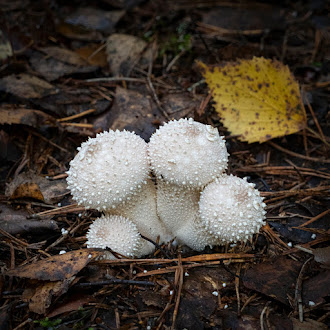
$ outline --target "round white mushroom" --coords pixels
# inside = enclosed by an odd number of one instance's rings
[[[219,136],[218,130],[209,125],[205,125],[190,118],[186,119],[174,120],[166,123],[155,132],[151,137],[148,146],[151,168],[158,179],[163,179],[169,183],[196,188],[202,187],[221,175],[227,167],[228,155],[223,137]]]
[[[145,254],[149,253],[149,248],[145,246],[145,240],[142,239],[135,224],[125,217],[113,215],[107,215],[96,219],[91,225],[86,236],[87,238],[87,248],[99,248],[104,249],[109,248],[113,251],[128,257],[140,257]],[[112,254],[110,258],[115,259],[115,258]],[[110,254],[106,254],[108,259]]]
[[[70,167],[67,179],[68,187],[71,191],[73,198],[79,205],[83,205],[87,208],[95,208],[99,210],[109,210],[117,206],[122,204],[139,189],[145,184],[150,171],[147,153],[147,143],[133,132],[123,131],[118,130],[101,133],[85,142],[78,148],[78,152],[74,159],[70,162]]]
[[[202,225],[205,229],[213,238],[213,244],[221,244],[240,241],[245,241],[251,238],[253,234],[258,233],[260,228],[263,224],[265,217],[265,204],[258,190],[254,188],[255,185],[233,175],[229,176],[225,175],[206,186],[202,192],[199,204],[200,214]]]
[[[159,218],[157,214],[156,207],[156,188],[154,182],[150,179],[148,179],[146,184],[138,191],[134,195],[130,196],[125,204],[116,208],[111,213],[120,215],[124,216],[128,218],[135,223],[140,233],[144,236],[154,241],[156,241],[159,235],[159,243],[168,242],[171,238],[171,236],[162,223]],[[149,244],[154,247],[150,242]]]

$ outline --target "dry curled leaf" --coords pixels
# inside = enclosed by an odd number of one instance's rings
[[[21,173],[14,178],[12,182],[7,185],[5,193],[7,197],[11,199],[28,198],[32,198],[47,203],[51,204],[60,201],[67,192],[67,186],[65,180],[61,180],[51,181],[45,178],[34,173],[29,171]]]
[[[14,124],[18,124],[30,126],[38,128],[45,125],[54,126],[57,124],[55,118],[39,110],[20,108],[16,108],[10,105],[6,105],[1,107],[0,108],[0,124],[7,124],[11,125]]]
[[[58,93],[55,87],[44,80],[34,76],[22,73],[23,74],[13,74],[0,79],[0,90],[5,92],[10,93],[18,97],[23,99],[36,98],[41,98],[47,95],[54,94]]]
[[[290,72],[288,67],[277,61],[273,61],[269,59],[255,57],[251,60],[243,60],[211,68],[202,63],[199,63],[214,100],[216,104],[215,108],[224,124],[232,134],[237,135],[239,139],[250,143],[257,142],[263,142],[273,138],[291,134],[299,131],[306,126],[306,114],[302,103],[298,84]]]
[[[62,281],[50,282],[43,282],[36,286],[32,289],[30,288],[26,289],[23,295],[23,299],[29,303],[29,311],[39,314],[44,314],[51,305],[53,299],[60,296],[64,294],[68,291],[70,283],[74,280],[74,276],[73,278],[66,280]]]
[[[24,265],[8,271],[5,275],[14,276],[35,279],[46,281],[59,281],[63,280],[68,279],[75,275],[87,265],[91,261],[102,254],[102,252],[99,252],[92,249],[81,249],[79,250],[71,251],[61,255],[56,255],[46,259],[40,260],[37,262],[30,264]]]

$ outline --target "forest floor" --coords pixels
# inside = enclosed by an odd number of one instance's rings
[[[0,329],[319,329],[326,329],[330,326],[329,173],[329,120],[330,58],[329,3],[325,1],[186,1],[138,0],[62,1],[3,0],[1,4],[0,27],[0,91],[0,267]],[[252,181],[266,199],[267,223],[250,242],[208,248],[201,252],[166,244],[144,259],[126,259],[111,261],[97,261],[85,245],[87,228],[100,213],[75,205],[66,185],[66,173],[79,145],[89,137],[108,129],[126,129],[135,132],[146,140],[164,121],[192,116],[197,121],[215,126],[225,138],[230,158],[228,172]],[[306,129],[262,143],[243,143],[222,124],[196,61],[212,66],[240,59],[251,59],[255,56],[275,59],[287,65],[297,81],[303,94],[307,118]]]

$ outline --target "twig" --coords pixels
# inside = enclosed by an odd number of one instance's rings
[[[93,124],[85,123],[66,123],[64,122],[60,124],[63,126],[71,126],[85,128],[92,128],[93,130],[94,126]]]
[[[58,207],[54,209],[48,210],[33,214],[30,217],[32,218],[47,215],[51,215],[62,214],[64,210],[64,213],[67,213],[77,209],[78,204],[70,204],[72,205],[61,206],[63,207]],[[78,209],[85,210],[84,206]]]
[[[176,329],[175,328],[175,324],[178,313],[179,306],[183,283],[183,278],[184,270],[182,266],[181,255],[182,254],[179,254],[179,258],[177,270],[178,274],[178,288],[176,296],[175,306],[173,314],[171,329],[172,330]]]
[[[198,111],[197,109],[197,113],[200,117],[205,111],[205,109],[210,100],[212,96],[212,95],[210,92],[205,99],[203,99],[200,105]]]
[[[295,307],[296,311],[298,309],[299,314],[299,318],[300,322],[303,322],[303,313],[302,294],[302,284],[304,272],[307,265],[313,258],[314,257],[310,257],[310,258],[306,260],[301,269],[297,279],[295,290]]]
[[[90,109],[86,110],[80,113],[70,116],[63,118],[61,118],[56,121],[61,122],[69,121],[74,119],[83,117],[84,116],[95,112],[97,110],[95,109]]]
[[[70,152],[66,149],[58,145],[50,140],[46,138],[40,134],[34,131],[30,130],[29,129],[29,133],[31,133],[31,134],[36,136],[41,139],[53,146],[64,152],[68,153]]]
[[[164,116],[167,120],[170,120],[170,118],[166,111],[165,110],[162,106],[156,93],[150,78],[151,77],[147,76],[147,81],[149,88],[152,93],[154,99],[158,107],[161,111]]]
[[[141,234],[139,235],[145,240],[146,240],[154,245],[155,245],[156,248],[161,251],[161,252],[166,258],[171,259],[171,256],[167,254],[167,253],[160,245],[149,238]]]
[[[257,257],[253,254],[239,253],[215,253],[213,254],[206,254],[198,255],[190,257],[182,258],[182,263],[189,263],[206,262],[210,261],[228,259],[233,262],[236,260],[243,260],[243,258],[248,258],[248,259]],[[97,261],[98,263],[113,264],[138,263],[136,264],[149,264],[162,263],[162,264],[178,262],[179,258],[167,259],[156,258],[154,259],[129,259],[107,260],[101,260]]]
[[[97,48],[94,52],[87,57],[87,61],[91,61],[89,60],[93,57],[106,47],[106,43],[103,44]]]
[[[267,141],[268,145],[269,144],[278,150],[279,150],[292,156],[295,157],[311,161],[316,162],[326,163],[330,163],[330,160],[328,160],[320,158],[316,158],[303,155],[296,153],[282,147],[271,141]]]
[[[320,126],[317,118],[314,112],[308,99],[308,96],[307,98],[305,93],[304,92],[305,96],[305,100],[307,104],[307,106],[309,110],[312,115],[314,122],[318,130],[323,142],[328,145],[328,143],[327,143],[324,135],[322,130]]]
[[[173,58],[167,66],[165,71],[168,72],[170,71],[173,66],[177,61],[186,51],[187,50],[183,50]]]
[[[23,322],[16,327],[12,329],[15,330],[17,330],[23,328],[21,327],[25,327],[25,325],[32,322],[32,320],[33,319],[29,318]]]
[[[257,297],[257,294],[253,294],[255,295],[250,296],[246,301],[242,307],[240,311],[240,313],[241,315],[243,311],[247,305]]]
[[[87,82],[108,82],[115,81],[113,82],[119,81],[136,82],[145,83],[145,79],[138,78],[124,77],[105,77],[103,78],[95,78],[84,80]]]
[[[297,227],[298,228],[304,227],[316,221],[329,213],[330,213],[330,209],[327,210],[321,213],[314,217],[302,224]]]
[[[270,301],[268,301],[262,311],[260,317],[260,324],[261,330],[265,330],[264,323],[264,315],[266,312],[270,303]]]
[[[110,279],[108,280],[100,281],[88,283],[80,283],[76,285],[79,287],[87,287],[98,286],[102,286],[110,284],[121,284],[136,285],[140,285],[155,286],[155,284],[154,282],[146,281],[130,280],[114,279]]]
[[[235,288],[237,300],[237,313],[239,317],[240,315],[240,302],[239,285],[239,281],[241,268],[241,264],[238,264],[238,267],[235,278]]]

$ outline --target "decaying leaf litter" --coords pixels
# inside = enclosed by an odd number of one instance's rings
[[[143,328],[162,329],[293,328],[323,329],[329,326],[329,262],[328,251],[329,229],[329,137],[327,53],[329,49],[326,2],[299,4],[295,2],[278,4],[203,2],[194,3],[181,1],[103,1],[93,4],[37,3],[30,1],[4,2],[0,53],[2,61],[0,83],[2,94],[0,113],[1,203],[0,224],[1,246],[1,328]],[[84,246],[87,227],[99,214],[92,210],[87,211],[73,203],[65,184],[65,173],[81,142],[108,128],[133,130],[147,140],[159,125],[169,119],[191,117],[219,128],[220,133],[226,136],[228,150],[231,156],[228,172],[243,177],[256,184],[267,204],[267,224],[251,242],[208,249],[199,253],[167,244],[146,259],[105,261],[96,260],[100,251],[88,250]],[[272,62],[285,69],[296,83],[294,93],[287,89],[280,78],[281,98],[286,92],[299,98],[299,126],[294,130],[277,134],[278,126],[272,124],[266,138],[244,139],[253,144],[241,142],[245,131],[256,133],[252,122],[226,116],[225,106],[217,113],[220,99],[238,101],[231,108],[245,109],[256,116],[257,110],[241,101],[239,90],[229,90],[226,81],[221,82],[216,96],[197,63],[224,70],[251,61]],[[261,93],[267,84],[275,83],[263,71]],[[245,69],[234,79],[243,85]],[[264,106],[259,97],[254,106]],[[270,107],[278,110],[273,98]],[[269,96],[277,98],[273,90]],[[283,119],[293,121],[290,115]]]

